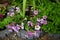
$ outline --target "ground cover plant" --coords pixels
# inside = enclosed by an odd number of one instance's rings
[[[59,1],[56,1],[56,2],[51,2],[50,0],[47,0],[45,1],[45,0],[34,0],[32,1],[30,0],[28,1],[28,0],[12,0],[12,1],[8,0],[8,7],[7,7],[8,12],[7,12],[7,17],[3,21],[0,21],[0,28],[4,28],[4,27],[7,27],[7,25],[10,25],[8,27],[12,25],[11,23],[14,22],[14,26],[16,26],[18,24],[19,26],[21,26],[21,29],[25,29],[26,31],[29,31],[30,30],[31,31],[39,30],[42,31],[42,30],[49,33],[58,33],[59,34],[60,33],[60,26],[59,25],[60,25],[60,2]],[[17,31],[14,28],[13,30]],[[45,24],[47,24],[45,25]],[[0,18],[1,19],[1,18]],[[38,24],[37,24],[38,23]],[[41,26],[41,27],[40,26]],[[18,29],[17,29],[18,30]],[[29,32],[28,32],[29,33]],[[30,32],[31,33],[31,32]]]

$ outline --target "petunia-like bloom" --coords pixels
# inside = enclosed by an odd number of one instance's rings
[[[12,26],[15,26],[14,22],[12,22]]]
[[[38,25],[36,25],[35,28],[35,30],[40,30],[41,27]]]
[[[18,26],[21,26],[17,24],[15,27],[16,30],[19,30],[21,28]]]
[[[36,11],[35,9],[33,13],[35,14],[33,15],[35,15],[39,14],[38,13],[37,9]]]
[[[13,11],[10,15],[12,18],[14,16],[14,12]]]
[[[40,19],[40,23],[43,24],[44,22],[44,20],[42,19]]]
[[[27,34],[29,37],[33,36],[33,33],[30,31],[28,31]]]
[[[14,27],[16,26],[12,27],[12,31],[13,30],[18,33],[18,30]]]
[[[24,23],[22,21],[21,26],[24,26]]]
[[[42,20],[39,18],[37,18],[37,25],[41,26],[39,25],[41,25],[40,21]]]
[[[39,22],[37,22],[37,25],[41,26],[41,23]]]
[[[47,21],[45,19],[43,23],[45,26],[47,23]]]
[[[36,31],[33,33],[34,37],[39,37],[39,35]]]
[[[10,24],[9,24],[6,26],[9,30],[11,28]]]
[[[19,13],[20,12],[20,8],[18,7],[16,7],[16,12]]]
[[[36,30],[36,33],[40,33],[41,31],[40,30]]]
[[[14,12],[14,8],[13,9],[12,7],[11,12]]]
[[[44,15],[43,18],[44,19],[46,20],[47,18],[48,17]]]
[[[37,22],[40,22],[42,20],[39,18],[37,18]]]
[[[33,26],[33,23],[30,21],[28,21],[28,26]]]
[[[41,18],[40,23],[46,25],[47,24],[47,20],[42,19]]]

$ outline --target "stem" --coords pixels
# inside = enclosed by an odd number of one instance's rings
[[[27,0],[23,0],[23,17],[25,17],[25,13],[26,3]]]

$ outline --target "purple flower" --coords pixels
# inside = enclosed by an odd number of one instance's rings
[[[17,24],[15,27],[16,30],[19,30],[21,28],[18,26],[21,26]]]
[[[12,30],[13,30],[18,33],[18,31],[15,27],[14,25],[12,28]]]
[[[33,33],[34,37],[39,37],[39,35],[36,31]]]
[[[11,12],[10,15],[12,18],[14,16],[14,12]]]
[[[37,18],[37,25],[41,26],[39,25],[41,25],[40,21],[42,20],[39,18]]]
[[[33,23],[30,21],[28,21],[28,26],[33,26]]]
[[[47,21],[43,19],[41,19],[40,23],[46,25],[47,23]]]
[[[44,22],[44,20],[42,19],[40,19],[40,23],[43,24]]]
[[[42,20],[39,18],[37,18],[37,22],[40,22]]]
[[[40,30],[36,30],[36,33],[40,33]]]
[[[46,20],[47,17],[45,17],[45,18],[43,17],[44,19],[37,18],[37,25],[45,24],[44,25],[47,24],[47,21]],[[45,19],[45,20],[44,19]]]
[[[14,22],[12,22],[12,26],[15,26]]]
[[[45,19],[43,23],[45,26],[47,23],[47,21]]]
[[[11,27],[9,23],[6,27],[9,29],[10,27],[11,29]]]
[[[36,22],[38,23],[36,24],[40,26],[42,24],[40,22]]]
[[[29,37],[33,36],[32,32],[30,31],[27,32],[27,33]]]
[[[47,17],[48,16],[43,16],[43,19],[46,19]]]
[[[11,12],[14,12],[14,9],[12,7]]]
[[[37,9],[36,11],[35,9],[33,13],[35,14],[33,15],[35,15],[39,14],[38,13]]]

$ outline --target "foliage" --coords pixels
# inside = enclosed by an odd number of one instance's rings
[[[0,22],[0,28],[2,28],[2,26],[6,26],[9,23],[13,21],[17,23],[23,22],[23,17],[22,16],[24,16],[24,18],[28,16],[25,16],[25,10],[27,8],[27,6],[29,6],[32,5],[34,7],[34,9],[37,9],[39,11],[39,14],[36,17],[30,18],[31,21],[33,22],[36,23],[36,18],[38,17],[38,18],[41,18],[43,15],[47,15],[48,18],[47,18],[48,24],[47,25],[43,25],[41,29],[44,30],[45,32],[48,32],[48,33],[59,33],[60,34],[60,26],[59,26],[60,25],[60,2],[59,1],[56,1],[56,3],[52,2],[50,0],[33,0],[33,3],[32,0],[29,0],[27,1],[27,0],[14,0],[11,2],[10,6],[15,5],[15,6],[19,6],[21,8],[21,10],[23,10],[23,11],[20,11],[20,13],[18,14],[16,13],[15,16],[12,17],[8,17],[4,19],[4,21]],[[27,24],[25,25],[26,27],[25,29],[28,30]],[[22,5],[23,4],[23,5]],[[23,6],[23,7],[22,6]],[[26,23],[26,22],[25,22]]]
[[[4,6],[3,5],[0,9],[1,9],[0,12],[0,14],[2,14],[6,13],[6,7]]]
[[[12,21],[11,17],[9,17],[5,18],[2,22],[0,20],[0,28],[6,27],[6,25],[12,22]]]

